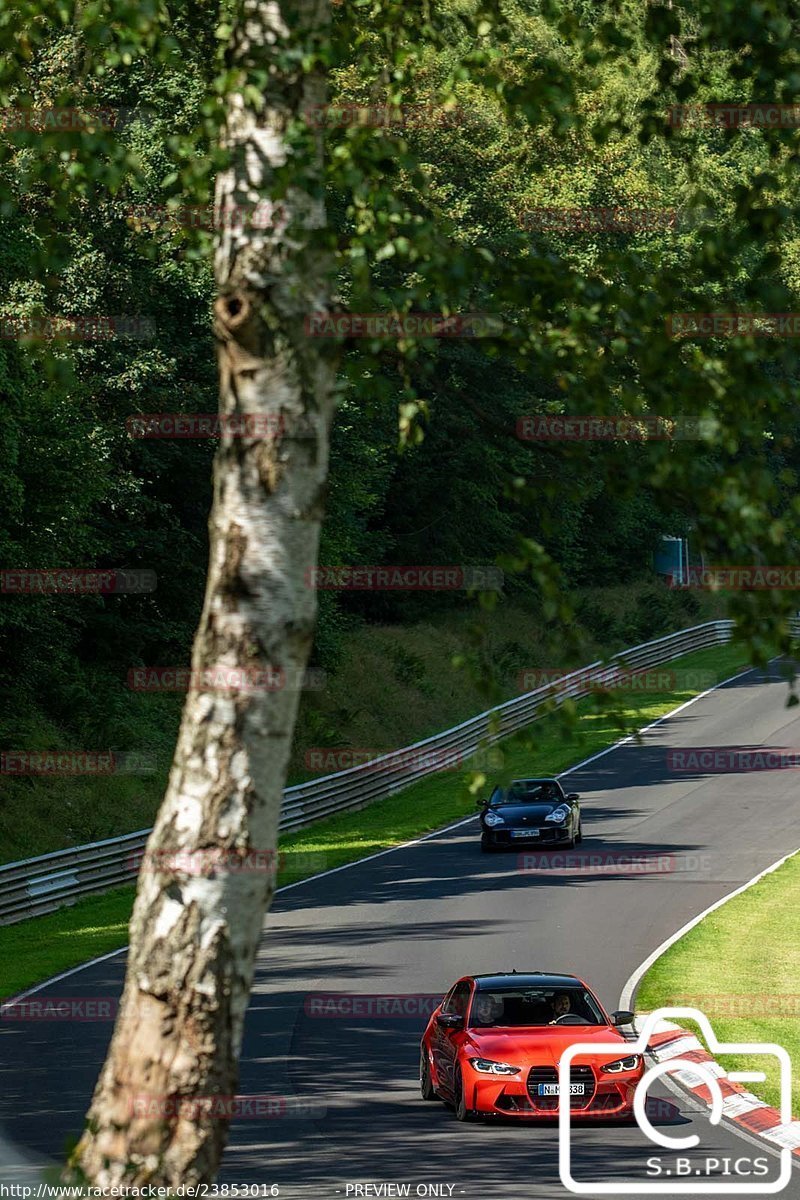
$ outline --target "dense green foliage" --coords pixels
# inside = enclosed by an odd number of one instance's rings
[[[334,7],[330,41],[314,49],[330,68],[332,93],[343,102],[431,105],[442,117],[398,131],[365,126],[328,128],[328,206],[342,308],[358,311],[488,312],[503,317],[501,337],[345,342],[322,563],[503,563],[507,596],[530,609],[532,621],[555,623],[577,655],[582,622],[568,604],[571,588],[644,578],[657,534],[686,532],[711,563],[797,563],[796,370],[792,339],[669,338],[664,322],[674,312],[799,310],[800,250],[796,217],[797,129],[671,129],[664,117],[671,104],[794,99],[800,89],[796,13],[777,3],[693,2],[672,8],[639,0],[498,3],[351,0]],[[160,710],[125,691],[131,665],[185,663],[202,598],[212,445],[205,441],[132,440],[124,422],[135,413],[215,411],[216,379],[209,311],[213,288],[210,233],[130,217],[133,204],[207,204],[213,189],[229,4],[48,2],[3,10],[0,27],[7,54],[0,76],[1,107],[107,104],[142,110],[145,118],[109,132],[5,132],[0,147],[3,314],[142,314],[156,325],[152,339],[46,344],[0,338],[1,566],[141,566],[157,571],[159,588],[149,596],[1,598],[0,617],[4,744],[20,745],[20,715],[35,710],[101,745],[134,746],[149,721],[156,739]],[[524,443],[513,433],[520,416],[560,412],[707,417],[701,441]],[[316,659],[334,669],[354,622],[431,620],[464,600],[451,595],[322,594]],[[518,213],[544,205],[675,209],[688,216],[675,228],[630,232],[525,231]],[[740,594],[731,601],[755,657],[784,639],[793,596],[776,591]],[[477,632],[473,661],[491,668]]]

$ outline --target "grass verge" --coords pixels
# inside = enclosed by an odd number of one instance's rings
[[[590,698],[574,704],[569,725],[555,715],[546,716],[501,744],[503,763],[498,763],[497,776],[556,773],[613,743],[617,738],[663,716],[707,687],[741,670],[741,651],[732,645],[688,654],[659,669],[669,687],[663,691],[614,692],[613,709]],[[475,794],[466,787],[466,774],[444,771],[424,779],[395,796],[374,803],[361,810],[328,819],[281,839],[282,862],[278,880],[279,886],[358,859],[441,827],[475,811]],[[130,887],[80,901],[68,909],[0,929],[0,996],[9,997],[44,979],[125,944],[134,888]]]
[[[800,996],[797,985],[800,975],[800,941],[797,936],[796,915],[800,909],[800,853],[706,917],[657,960],[645,976],[637,992],[636,1009],[643,1012],[667,1005],[680,1004],[696,1007],[708,1016],[718,1038],[726,1042],[771,1042],[785,1047],[794,1063],[800,1062]],[[766,1057],[726,1056],[725,1068],[764,1071],[767,1082],[748,1085],[755,1094],[777,1108],[779,1103],[779,1078],[775,1060]],[[792,1112],[800,1114],[800,1077],[795,1069],[792,1085]]]

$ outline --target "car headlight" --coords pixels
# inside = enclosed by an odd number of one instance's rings
[[[634,1054],[622,1059],[606,1064],[601,1068],[603,1072],[617,1073],[627,1071],[636,1070],[642,1061],[639,1055]]]
[[[504,819],[498,813],[490,811],[486,812],[484,819],[486,824],[491,827],[504,824]]]
[[[498,1075],[514,1075],[519,1073],[521,1069],[510,1064],[479,1058],[470,1058],[468,1061],[477,1072]]]
[[[546,816],[545,819],[547,822],[562,823],[568,819],[570,810],[568,806],[564,805],[561,805]]]

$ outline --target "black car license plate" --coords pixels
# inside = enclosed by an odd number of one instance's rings
[[[556,1083],[543,1083],[538,1085],[538,1095],[550,1097],[560,1095],[560,1085]],[[583,1096],[585,1093],[585,1085],[581,1083],[571,1083],[569,1086],[569,1092],[570,1096]]]

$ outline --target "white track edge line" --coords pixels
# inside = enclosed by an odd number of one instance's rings
[[[619,1007],[631,1011],[631,1004],[642,978],[654,963],[686,934],[694,928],[706,917],[737,896],[742,894],[764,878],[777,870],[800,852],[800,847],[764,869],[749,881],[724,896],[688,922],[658,947],[630,976],[622,990]],[[730,1132],[780,1158],[782,1152],[773,1145],[729,1118],[722,1118],[720,1124]],[[675,1079],[663,1075],[662,1082],[679,1098],[690,1099],[700,1112],[707,1112],[707,1106],[703,1106],[689,1089],[682,1088]],[[792,1164],[795,1169],[800,1169],[796,1156],[792,1156]]]
[[[800,846],[754,876],[751,880],[731,891],[684,924],[681,928],[669,937],[640,964],[627,980],[622,990],[620,1000],[620,1009],[631,1011],[630,1005],[643,976],[658,959],[706,917],[737,896],[745,892],[765,877],[775,871],[800,852]]]
[[[724,1115],[719,1122],[720,1126],[736,1136],[777,1159],[781,1158],[782,1151],[778,1145],[759,1138],[757,1134],[738,1124]],[[689,1089],[685,1089],[672,1077],[668,1075],[663,1075],[659,1082],[672,1092],[675,1097],[684,1103],[700,1116],[708,1114],[708,1105],[703,1104]],[[800,1170],[800,1162],[793,1154],[792,1159],[793,1169]]]

